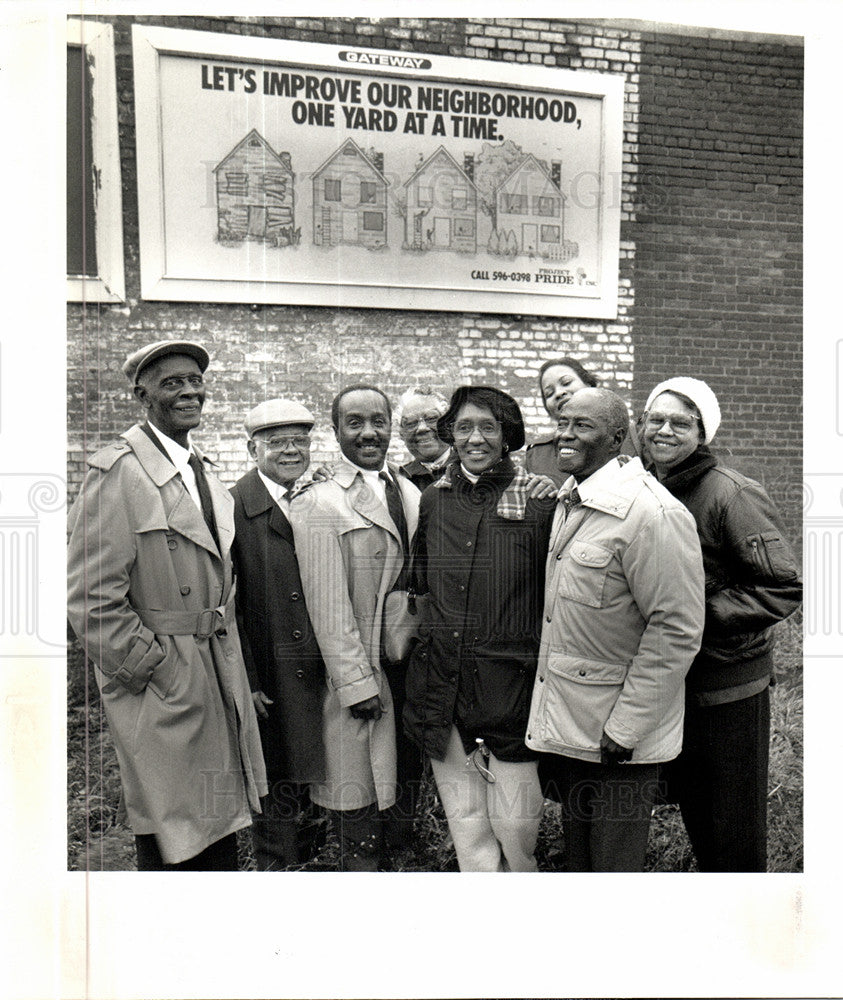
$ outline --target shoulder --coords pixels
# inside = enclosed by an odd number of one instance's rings
[[[526,451],[528,452],[534,449],[549,448],[554,447],[555,441],[555,436],[552,432],[541,437],[537,438],[526,446]]]
[[[130,445],[125,439],[121,438],[105,447],[88,458],[87,463],[89,467],[105,472],[110,471],[120,460],[130,456],[134,457],[134,453]]]

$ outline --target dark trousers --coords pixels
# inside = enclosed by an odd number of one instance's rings
[[[325,824],[321,820],[323,811],[311,802],[307,785],[278,779],[271,781],[268,795],[261,800],[262,813],[253,815],[252,839],[257,871],[276,871],[306,863],[316,855],[324,842]]]
[[[138,871],[238,871],[238,862],[236,834],[232,833],[212,844],[194,857],[175,864],[164,863],[154,834],[135,835]]]
[[[543,754],[539,762],[539,776],[545,796],[559,802],[562,808],[567,870],[578,872],[638,872],[644,870],[650,821],[658,783],[658,765],[632,763],[609,765],[584,761],[553,754]]]
[[[374,872],[380,870],[383,852],[384,824],[376,802],[367,806],[350,810],[327,810],[334,831],[338,839],[340,851],[339,870],[344,871]]]
[[[752,697],[721,705],[701,707],[688,698],[686,708],[683,749],[679,757],[664,769],[669,789],[678,802],[700,872],[766,872],[767,799],[770,729],[770,695],[767,689]]]
[[[407,662],[391,663],[382,657],[381,663],[390,686],[393,701],[396,732],[397,774],[397,802],[386,811],[384,816],[385,828],[384,833],[387,847],[398,849],[410,846],[413,842],[413,825],[418,812],[418,804],[420,799],[424,761],[422,753],[404,734],[402,719],[406,693],[405,679]]]

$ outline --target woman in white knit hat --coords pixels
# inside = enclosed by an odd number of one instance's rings
[[[779,515],[763,488],[756,482],[722,465],[708,447],[720,424],[721,412],[716,396],[703,380],[678,376],[659,383],[649,395],[641,422],[644,450],[662,484],[687,507],[696,520],[702,548],[706,580],[706,620],[702,646],[686,679],[686,707],[683,752],[665,770],[670,796],[679,803],[700,871],[766,871],[766,812],[770,725],[769,689],[773,674],[771,626],[790,615],[800,604],[802,589],[794,556],[781,530]]]

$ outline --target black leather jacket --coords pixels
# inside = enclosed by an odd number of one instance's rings
[[[760,484],[722,465],[706,446],[701,446],[661,482],[685,505],[695,518],[701,542],[706,582],[706,619],[702,646],[686,679],[689,692],[716,691],[746,683],[770,673],[771,626],[794,612],[802,600],[802,586],[792,549],[783,535],[777,510]]]

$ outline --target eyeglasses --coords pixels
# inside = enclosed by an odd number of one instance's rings
[[[418,418],[414,419],[400,419],[400,425],[401,429],[408,432],[415,432],[423,421],[427,427],[435,432],[437,423],[441,414],[432,412],[424,414]]]
[[[689,433],[698,426],[698,421],[692,418],[654,413],[647,415],[645,422],[646,426],[649,430],[656,431],[660,429],[667,422],[673,431],[678,435],[684,435]]]
[[[476,429],[482,437],[487,440],[494,439],[501,431],[501,425],[498,421],[492,420],[485,420],[478,423],[474,423],[467,421],[461,421],[453,425],[452,430],[453,436],[455,440],[468,440]]]
[[[256,439],[261,443],[265,445],[269,450],[283,450],[291,445],[298,450],[303,450],[309,446],[311,442],[310,436],[306,435],[296,435],[294,436],[274,436],[270,438]]]
[[[474,750],[470,753],[466,761],[466,766],[472,764],[487,783],[496,783],[496,778],[493,772],[489,769],[488,764],[490,757],[490,750],[486,746],[483,738],[477,737],[475,741],[477,745]]]

